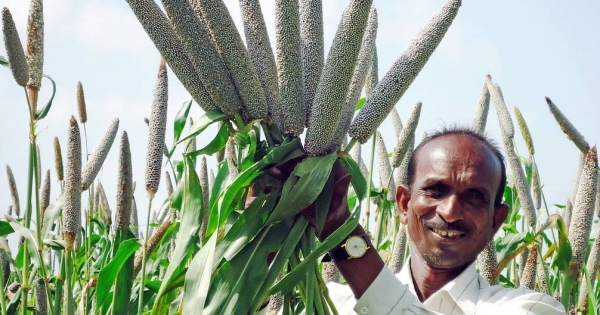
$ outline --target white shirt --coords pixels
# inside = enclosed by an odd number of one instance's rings
[[[562,304],[546,294],[524,289],[514,289],[504,288],[498,285],[493,286],[476,272],[475,263],[471,265],[456,278],[448,283],[422,303],[418,300],[413,284],[410,269],[407,262],[400,273],[396,275],[386,266],[359,300],[357,302],[348,286],[335,283],[328,283],[330,296],[340,314],[371,314],[375,315],[392,314],[410,314],[481,315],[485,314],[495,315],[506,314],[515,315],[536,314],[545,315],[566,314]]]

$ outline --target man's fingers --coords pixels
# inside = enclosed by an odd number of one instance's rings
[[[295,158],[273,167],[269,170],[269,174],[279,180],[287,180],[287,179],[293,171],[298,164],[306,157],[304,156],[300,156],[302,157]]]

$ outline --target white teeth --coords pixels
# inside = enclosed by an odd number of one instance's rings
[[[456,237],[461,235],[458,233],[449,232],[441,230],[436,229],[432,229],[434,233],[438,234],[445,237]]]

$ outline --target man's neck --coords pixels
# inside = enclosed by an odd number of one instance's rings
[[[422,257],[418,253],[411,255],[410,261],[410,267],[413,283],[418,297],[421,302],[425,301],[432,295],[448,283],[457,277],[469,266],[468,264],[460,268],[452,269],[438,269],[430,267]]]

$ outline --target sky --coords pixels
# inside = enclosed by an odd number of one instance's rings
[[[600,66],[598,36],[600,29],[600,2],[589,0],[566,2],[557,0],[505,1],[472,1],[464,1],[453,24],[432,57],[395,107],[405,122],[414,104],[421,100],[423,105],[416,135],[451,124],[470,124],[473,120],[486,73],[500,86],[516,126],[514,106],[520,109],[532,134],[536,159],[550,213],[558,211],[554,204],[564,204],[571,193],[578,162],[579,149],[560,131],[543,97],[549,96],[592,146],[600,140]],[[85,126],[90,153],[113,118],[120,118],[119,134],[127,130],[131,145],[134,178],[139,187],[135,194],[142,223],[148,202],[143,188],[147,131],[143,118],[149,116],[153,90],[160,59],[159,54],[124,0],[63,0],[45,2],[45,53],[44,72],[56,80],[57,90],[50,114],[38,124],[38,142],[41,152],[42,172],[51,169],[52,185],[51,201],[60,194],[54,164],[53,139],[59,137],[65,155],[69,117],[73,114],[77,119],[76,88],[78,80],[84,85],[88,116]],[[27,180],[28,134],[28,111],[22,88],[18,86],[7,68],[0,67],[0,165],[10,165],[16,178],[22,209],[25,205]],[[443,0],[374,0],[379,19],[377,42],[380,79],[418,31],[443,4]],[[115,209],[118,148],[117,138],[98,177],[106,191],[111,208]],[[167,143],[172,144],[172,121],[182,104],[191,98],[170,71]],[[347,1],[325,0],[323,5],[325,42],[327,52]],[[3,0],[1,4],[11,10],[21,38],[24,44],[29,0]],[[275,44],[273,0],[262,0],[261,4],[270,35],[271,45]],[[5,171],[0,174],[0,213],[6,212],[11,202]],[[495,111],[491,104],[486,131],[501,144],[500,133]],[[379,129],[390,153],[395,145],[391,122],[387,119]],[[237,0],[224,0],[243,35]],[[166,196],[164,177],[152,209],[157,210]],[[44,79],[39,103],[45,104],[50,94],[50,84]],[[515,143],[521,156],[528,153],[518,130]],[[194,104],[191,115],[197,119],[203,112]],[[370,145],[363,145],[363,158],[368,162]],[[5,46],[0,44],[0,56],[6,56]],[[199,145],[211,139],[198,139]]]

